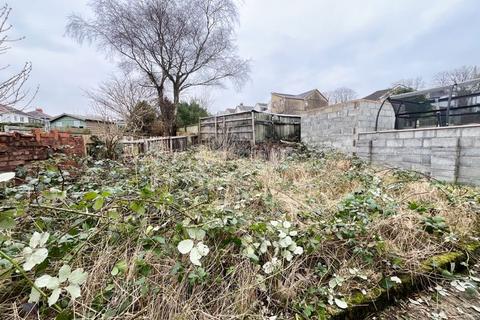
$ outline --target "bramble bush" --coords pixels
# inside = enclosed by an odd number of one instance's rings
[[[14,184],[6,178],[0,216],[0,288],[0,314],[37,313],[46,318],[157,318],[168,319],[241,314],[251,318],[274,317],[278,319],[327,317],[354,304],[352,296],[369,292],[386,284],[392,286],[400,284],[400,275],[418,271],[421,260],[462,241],[471,229],[459,230],[449,223],[453,214],[463,214],[463,218],[473,219],[457,207],[478,209],[478,189],[437,185],[402,172],[384,175],[359,160],[328,153],[298,152],[277,163],[234,157],[200,148],[185,153],[149,155],[120,162],[88,159],[75,165],[65,165],[65,158],[56,158],[33,166]],[[450,213],[438,209],[438,217],[424,217],[413,201],[432,208],[436,205],[411,196],[399,203],[402,190],[420,183],[430,190]],[[412,235],[416,241],[407,242],[401,234]],[[447,244],[442,236],[456,233]],[[412,252],[423,252],[417,257],[412,256]]]

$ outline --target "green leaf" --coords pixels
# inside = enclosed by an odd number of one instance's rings
[[[141,215],[145,214],[146,210],[143,204],[144,203],[142,203],[138,201],[135,201],[131,203],[130,208],[131,210],[140,215]]]
[[[61,293],[61,289],[59,288],[57,288],[53,290],[49,298],[48,297],[48,302],[49,306],[51,306],[55,304],[58,300]]]
[[[55,317],[55,320],[73,320],[74,318],[73,313],[69,310],[64,310]]]
[[[190,252],[192,250],[194,243],[191,239],[187,239],[180,242],[177,247],[178,251],[182,254],[186,254]]]
[[[35,285],[40,288],[42,288],[46,287],[51,280],[52,277],[49,275],[43,275],[35,280]]]
[[[77,298],[81,297],[81,293],[80,286],[77,284],[71,284],[65,288],[67,292],[71,295],[72,299],[74,300]]]
[[[342,299],[335,298],[335,300],[334,298],[335,303],[339,308],[344,309],[348,308],[348,304]]]
[[[112,276],[115,276],[119,274],[120,273],[125,273],[127,270],[127,264],[125,260],[121,260],[117,262],[111,272]]]
[[[103,207],[105,200],[105,198],[103,197],[97,197],[93,205],[93,209],[97,211],[101,209]]]
[[[28,247],[24,249],[25,262],[23,265],[24,270],[26,271],[30,271],[34,266],[39,264],[41,263],[47,258],[48,254],[48,250],[46,248],[32,249]]]
[[[64,265],[60,268],[59,273],[59,280],[61,283],[67,280],[71,274],[71,267],[68,265]]]
[[[39,291],[33,287],[32,286],[28,302],[31,303],[38,303],[41,297],[41,295]]]
[[[98,195],[98,193],[94,191],[90,191],[92,192],[89,192],[85,194],[84,193],[83,199],[84,197],[84,200],[90,201],[96,199]]]
[[[87,273],[83,271],[83,268],[77,268],[72,272],[68,278],[70,284],[74,284],[81,285],[86,282],[88,275]]]
[[[199,266],[201,266],[201,264],[200,260],[202,257],[202,255],[198,247],[195,247],[191,249],[189,257],[192,264]]]
[[[198,240],[200,241],[203,240],[206,234],[204,230],[199,228],[189,228],[188,230],[187,228],[187,233],[188,233],[191,239]]]
[[[154,240],[154,241],[159,243],[160,244],[165,244],[166,242],[165,238],[160,236],[155,236],[151,238]]]
[[[10,211],[5,211],[0,213],[0,230],[6,230],[14,228],[16,223],[15,222],[13,210],[8,210]]]

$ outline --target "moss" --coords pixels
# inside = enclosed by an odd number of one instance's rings
[[[448,266],[451,262],[456,262],[464,257],[464,253],[460,252],[450,252],[442,254],[430,258],[425,261],[422,265],[422,269],[427,272],[431,272],[438,269],[443,269]]]
[[[357,292],[352,295],[347,299],[347,303],[350,305],[360,305],[369,303],[373,301],[382,295],[387,290],[377,287],[367,292],[366,296],[360,292]]]
[[[480,250],[480,242],[471,242],[473,243],[462,244],[461,246],[462,248],[470,253],[473,253],[479,250]]]

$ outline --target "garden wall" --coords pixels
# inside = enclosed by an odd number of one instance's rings
[[[16,167],[23,165],[31,161],[38,160],[46,160],[52,153],[62,153],[70,155],[85,156],[86,152],[83,137],[79,136],[73,136],[67,133],[61,133],[56,131],[44,132],[38,129],[29,134],[13,133],[0,133],[0,172],[15,170]]]
[[[437,179],[449,182],[480,185],[480,125],[471,125],[467,126],[430,128],[358,133],[357,156],[373,162],[389,166],[415,170],[429,175]]]
[[[312,110],[302,114],[301,125],[301,132],[302,142],[311,147],[326,148],[332,148],[337,149],[349,154],[353,154],[356,150],[356,143],[359,133],[373,131],[375,130],[375,121],[381,102],[366,100],[361,99]],[[378,130],[389,130],[394,128],[395,117],[392,107],[387,103],[380,113]]]

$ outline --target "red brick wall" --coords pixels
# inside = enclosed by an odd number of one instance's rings
[[[39,129],[34,129],[31,134],[9,133],[0,133],[0,172],[14,170],[18,166],[23,165],[30,161],[39,160],[46,160],[53,153],[62,153],[70,155],[85,156],[86,152],[83,137],[79,136],[73,136],[68,133],[55,131],[47,132],[43,132]]]

